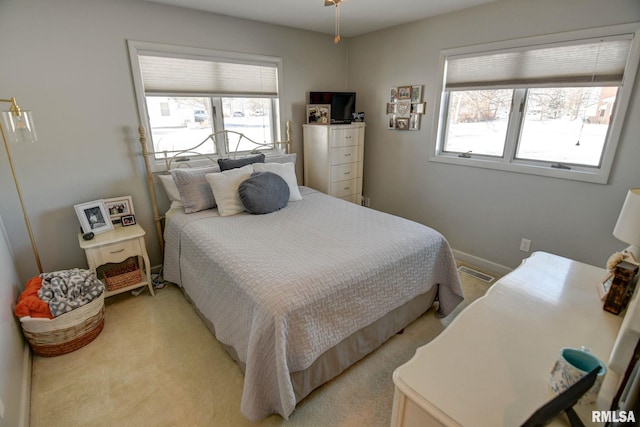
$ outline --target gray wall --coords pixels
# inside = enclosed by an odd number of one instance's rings
[[[147,231],[147,244],[153,265],[161,262],[145,183],[137,138],[138,117],[126,45],[128,39],[283,57],[285,86],[280,89],[283,121],[292,120],[294,125],[294,151],[301,152],[301,125],[304,120],[307,95],[309,90],[346,90],[347,44],[334,45],[330,36],[146,2],[127,0],[1,0],[0,5],[0,56],[3,69],[0,81],[0,98],[16,97],[22,108],[33,110],[39,137],[38,144],[12,145],[11,150],[45,271],[86,266],[86,260],[76,241],[79,225],[73,208],[73,204],[123,195],[132,195],[137,219]],[[24,280],[37,272],[4,152],[0,157],[0,214],[4,217],[15,254],[20,277]],[[298,172],[302,178],[302,160]]]
[[[87,266],[86,259],[78,244],[79,224],[72,205],[93,200],[132,194],[137,219],[147,231],[147,244],[153,265],[161,262],[137,140],[138,115],[125,40],[129,39],[283,57],[285,86],[280,89],[283,121],[292,120],[294,125],[294,151],[302,152],[301,125],[304,120],[307,95],[309,90],[346,90],[347,44],[334,45],[330,36],[133,0],[0,0],[0,56],[3,60],[0,82],[0,98],[16,97],[22,108],[33,110],[39,137],[38,144],[12,145],[11,151],[45,271]],[[30,372],[20,330],[13,315],[13,304],[27,279],[38,274],[4,149],[0,149],[0,215],[4,218],[17,269],[4,246],[4,238],[0,242],[0,395],[5,407],[5,418],[0,425],[20,426],[21,408],[29,404],[28,395],[20,392]],[[298,161],[298,176],[302,178],[302,161]],[[7,110],[9,104],[1,104],[0,109]],[[339,76],[328,81],[327,76]]]
[[[514,173],[428,162],[434,136],[433,108],[439,97],[434,84],[442,77],[437,73],[440,49],[602,26],[640,21],[640,2],[633,0],[600,1],[596,0],[550,0],[497,2],[350,39],[349,70],[350,89],[358,92],[358,109],[366,112],[367,124],[364,171],[364,193],[371,198],[372,207],[406,217],[431,226],[442,232],[456,250],[470,256],[511,268],[515,267],[529,254],[519,251],[520,240],[524,237],[532,240],[531,250],[542,250],[603,267],[611,253],[627,246],[611,235],[628,188],[640,186],[640,146],[638,138],[640,134],[640,95],[637,81],[608,186]],[[427,109],[420,132],[387,131],[385,109],[390,86],[424,84]]]
[[[433,119],[429,105],[420,132],[388,132],[384,110],[390,86],[424,83],[427,103],[434,104],[439,49],[640,20],[640,3],[635,0],[572,0],[504,1],[346,40],[335,47],[330,36],[132,0],[1,0],[0,5],[0,56],[3,70],[0,82],[0,98],[16,97],[23,108],[34,110],[40,143],[11,148],[45,271],[87,266],[77,242],[78,223],[72,205],[109,196],[132,195],[138,220],[148,232],[147,242],[154,265],[161,262],[136,141],[137,113],[126,48],[127,39],[277,56],[283,57],[285,86],[281,88],[283,120],[294,120],[294,151],[301,153],[301,130],[307,93],[311,90],[355,90],[358,94],[358,109],[367,113],[364,187],[374,207],[419,221],[442,231],[455,249],[477,258],[514,268],[525,254],[517,250],[522,236],[532,239],[532,250],[544,250],[602,266],[611,252],[625,247],[610,235],[628,188],[640,185],[639,122],[628,119],[609,185],[591,184],[503,172],[432,163],[427,160],[433,132]],[[0,207],[17,266],[17,273],[5,242],[0,239],[0,379],[0,395],[6,407],[5,421],[17,421],[14,391],[23,385],[24,347],[11,313],[20,283],[37,273],[5,154],[0,154]],[[628,116],[634,118],[640,114],[637,84]]]
[[[4,224],[0,216],[0,403],[4,408],[4,418],[0,418],[0,426],[28,426],[29,414],[28,397],[30,389],[31,358],[29,350],[24,340],[18,320],[14,315],[15,302],[22,289],[14,264],[12,252],[7,240]]]

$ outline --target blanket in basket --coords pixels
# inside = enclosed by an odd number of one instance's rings
[[[63,314],[85,305],[97,298],[104,292],[104,284],[98,280],[91,270],[74,268],[76,269],[58,271],[40,274],[42,281],[42,285],[38,293],[39,298],[49,304],[51,314],[55,317]]]

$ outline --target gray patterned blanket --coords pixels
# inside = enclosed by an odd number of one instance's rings
[[[38,295],[41,300],[49,304],[50,310],[53,316],[56,317],[63,314],[85,305],[97,298],[103,293],[105,288],[103,283],[89,270],[75,268],[74,269],[45,273],[41,273],[42,282],[42,286],[38,292]]]

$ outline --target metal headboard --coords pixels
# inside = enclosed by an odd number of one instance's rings
[[[154,174],[158,174],[152,169],[150,157],[155,159],[155,155],[160,155],[164,160],[165,168],[164,172],[169,171],[175,164],[179,163],[178,167],[191,167],[185,162],[192,159],[186,156],[192,155],[201,160],[206,159],[217,165],[217,158],[235,158],[238,154],[237,150],[241,143],[245,141],[255,145],[256,148],[251,151],[243,151],[242,154],[247,155],[258,153],[258,147],[272,147],[272,144],[257,142],[241,133],[227,130],[216,132],[208,136],[200,143],[192,147],[182,150],[167,150],[155,152],[148,149],[146,129],[141,124],[138,128],[139,136],[145,168],[147,184],[152,205],[155,226],[162,255],[164,251],[163,226],[164,215],[160,213],[154,181]],[[286,140],[274,143],[276,148],[284,148],[284,152],[289,154],[291,150],[292,138],[292,125],[290,120],[286,122]],[[210,141],[216,147],[218,154],[214,157],[208,154],[197,151]],[[232,140],[236,144],[231,144]]]

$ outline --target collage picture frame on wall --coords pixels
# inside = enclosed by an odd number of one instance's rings
[[[421,116],[425,114],[426,110],[426,103],[422,102],[423,85],[406,85],[404,86],[395,86],[390,88],[389,101],[386,106],[386,113],[388,117],[388,129],[397,130],[420,130]]]

